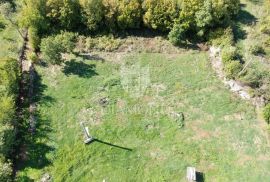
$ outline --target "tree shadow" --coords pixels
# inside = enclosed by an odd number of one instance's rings
[[[244,30],[242,25],[252,25],[256,23],[257,22],[257,18],[253,15],[247,11],[242,9],[241,9],[235,19],[233,24],[232,25],[233,31],[235,38],[236,41],[241,40],[242,40],[246,39],[247,35],[247,32]],[[245,4],[241,4],[241,8],[244,8],[245,6]]]
[[[38,102],[40,104],[45,104],[47,106],[50,104],[57,102],[56,101],[54,98],[48,95],[44,95],[44,91],[47,89],[47,85],[43,84],[42,82],[42,78],[35,70],[35,74],[34,89],[33,102]]]
[[[165,37],[167,37],[167,32],[162,32],[160,31],[147,28],[142,28],[138,29],[129,29],[124,31],[120,31],[115,34],[118,37],[124,39],[130,36],[137,37],[150,38],[154,38],[158,36]]]
[[[57,101],[54,98],[44,95],[44,91],[48,88],[46,85],[42,83],[42,79],[40,75],[36,72],[35,73],[34,86],[32,100],[29,100],[27,105],[24,110],[25,110],[25,117],[23,121],[20,126],[20,134],[19,134],[22,144],[20,148],[18,159],[16,162],[16,167],[18,170],[22,170],[26,168],[30,168],[41,169],[51,164],[51,162],[46,155],[50,152],[54,150],[54,148],[47,144],[49,137],[48,135],[53,131],[51,127],[50,120],[42,114],[40,112],[37,108],[33,113],[34,120],[35,124],[33,131],[31,127],[29,122],[30,114],[28,110],[30,103],[34,103],[38,105],[42,104],[48,105]]]
[[[236,18],[236,21],[242,24],[249,25],[253,24],[257,22],[257,18],[253,15],[247,11],[242,9],[241,9],[238,14]]]
[[[87,64],[82,61],[79,61],[71,60],[67,62],[66,62],[64,67],[63,69],[63,73],[68,76],[72,75],[76,75],[83,78],[89,78],[99,74],[95,71],[95,64]]]
[[[132,149],[124,147],[117,145],[107,142],[97,139],[95,139],[91,142],[97,142],[110,146],[114,147],[128,151],[132,151]]]
[[[94,54],[92,55],[88,53],[83,53],[85,54],[77,54],[76,56],[81,58],[85,60],[97,61],[101,61],[103,64],[105,61],[106,60],[98,55]]]

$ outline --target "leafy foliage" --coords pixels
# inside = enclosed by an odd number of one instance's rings
[[[175,24],[173,28],[170,32],[168,36],[170,42],[174,45],[181,45],[185,40],[185,34],[184,30],[181,25],[177,24]]]
[[[135,28],[139,28],[140,26],[142,15],[142,10],[140,0],[132,0],[128,1],[124,0],[120,0],[119,3],[117,21],[118,26],[120,29]]]
[[[50,36],[46,38],[42,39],[41,44],[41,50],[43,54],[43,59],[47,62],[51,63],[52,64],[59,64],[63,61],[62,57],[62,53],[71,52],[72,52],[75,47],[75,43],[76,35],[72,33],[66,32],[62,32],[61,34],[54,36]]]
[[[264,119],[268,122],[266,123],[270,123],[270,104],[267,104],[264,109],[263,111]]]
[[[82,21],[87,27],[90,31],[97,31],[100,27],[101,29],[102,21],[105,15],[104,8],[105,8],[102,2],[102,0],[80,0],[80,4],[82,8]]]
[[[179,16],[179,7],[175,0],[145,0],[143,3],[143,8],[145,12],[144,17],[143,15],[143,20],[146,26],[153,29],[158,30],[165,32],[171,30],[174,24],[175,19]]]
[[[78,27],[77,26],[80,24],[80,18],[81,20],[80,13],[80,5],[78,1],[79,0],[47,0],[46,7],[47,5],[47,17],[49,17],[51,22],[51,24],[57,24],[58,26],[56,27],[61,28],[62,28],[66,30],[71,30]]]
[[[15,140],[14,139],[14,132],[13,127],[15,123],[15,99],[17,95],[18,91],[18,69],[17,60],[9,58],[2,58],[0,61],[0,181],[11,181],[12,169],[10,164],[7,159],[11,157],[12,152],[14,149]]]
[[[238,75],[243,68],[243,65],[238,61],[232,61],[228,63],[227,63],[224,68],[226,75],[229,79],[235,79],[239,76]]]

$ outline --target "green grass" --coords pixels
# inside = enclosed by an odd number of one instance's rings
[[[266,132],[262,128],[256,117],[255,109],[249,104],[232,95],[215,76],[210,65],[206,53],[188,52],[181,54],[136,54],[119,57],[120,61],[113,62],[107,61],[84,60],[77,58],[74,62],[61,66],[37,67],[41,79],[38,86],[38,120],[39,124],[35,142],[29,143],[27,147],[30,151],[28,159],[21,167],[20,177],[28,176],[28,180],[39,180],[44,173],[48,173],[53,176],[54,181],[83,181],[142,181],[185,181],[186,166],[194,166],[205,175],[204,181],[264,181],[270,177],[269,145]],[[150,78],[150,84],[139,98],[135,97],[121,86],[121,62],[130,65],[139,63],[143,67],[149,66]],[[83,142],[82,131],[79,124],[80,120],[86,121],[92,135],[102,142],[96,141],[87,146]],[[184,127],[180,129],[179,125],[172,116],[171,112],[183,112],[185,116]],[[99,100],[105,97],[109,98],[109,104],[101,106]],[[133,88],[132,82],[129,86]]]
[[[18,58],[18,54],[22,46],[22,43],[23,41],[19,34],[14,27],[8,24],[8,22],[3,19],[0,14],[0,58],[7,57],[11,57],[16,59]]]

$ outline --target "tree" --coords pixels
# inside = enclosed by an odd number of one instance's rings
[[[15,99],[17,95],[18,91],[18,65],[16,59],[8,58],[2,58],[0,61],[0,181],[11,181],[12,171],[11,164],[8,160],[11,156],[13,149],[14,151],[15,137],[14,127],[15,123]]]
[[[104,15],[105,17],[104,18],[106,27],[111,31],[115,31],[117,26],[117,21],[118,5],[118,0],[103,0],[104,10],[105,14]]]
[[[105,15],[105,8],[102,2],[102,0],[80,0],[80,4],[82,8],[82,22],[87,26],[90,31],[95,31],[97,30],[103,25],[102,20],[104,19]]]
[[[0,6],[0,12],[7,21],[11,23],[11,26],[12,24],[22,38],[24,38],[24,36],[17,23],[14,19],[15,15],[13,11],[14,11],[11,5],[12,4],[5,2],[7,3],[2,3]]]
[[[185,31],[183,27],[179,24],[175,24],[173,28],[170,32],[168,36],[170,42],[174,45],[181,45],[185,40]]]
[[[72,52],[75,47],[75,45],[76,39],[75,41],[76,36],[72,33],[66,32],[62,32],[61,34],[54,36],[50,36],[46,38],[42,39],[41,44],[41,50],[43,58],[46,62],[53,64],[59,64],[63,61],[62,57],[62,53],[71,52]]]
[[[71,30],[75,28],[80,24],[81,20],[80,5],[78,1],[79,0],[47,0],[46,7],[47,5],[48,11],[47,16],[49,17],[52,25],[56,25],[55,29],[56,28],[62,28],[67,30]]]
[[[46,0],[25,0],[25,2],[22,7],[22,9],[19,16],[21,17],[19,21],[21,27],[27,28],[31,27],[37,31],[38,35],[39,35],[43,34],[47,32],[49,28],[49,24],[48,19],[46,16]]]
[[[0,156],[0,181],[7,182],[11,182],[12,180],[12,170],[11,163],[9,162],[5,162],[5,161],[1,155]]]
[[[176,19],[179,15],[179,6],[176,1],[177,0],[145,0],[143,3],[143,8],[145,12],[143,19],[145,25],[150,28],[161,31],[166,32],[172,29],[173,26]]]
[[[142,17],[142,9],[141,4],[139,0],[120,0],[119,2],[118,13],[117,22],[118,26],[120,29],[135,28],[139,28],[140,26],[141,21]]]

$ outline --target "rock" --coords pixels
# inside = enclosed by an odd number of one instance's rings
[[[51,182],[52,181],[51,176],[47,173],[45,173],[42,177],[40,181],[41,182]]]

